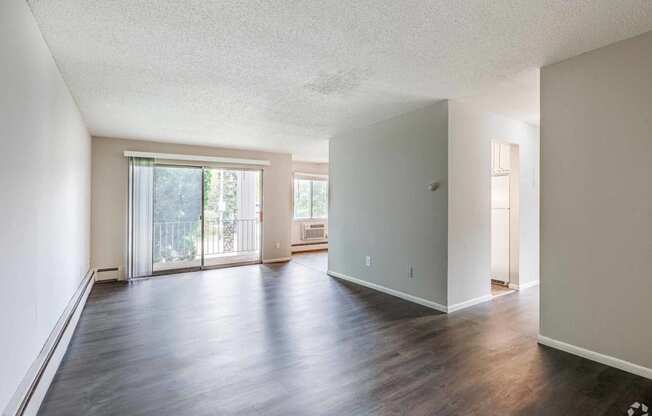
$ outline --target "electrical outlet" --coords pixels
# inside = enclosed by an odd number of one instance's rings
[[[365,265],[368,267],[372,266],[371,265],[371,256],[366,256],[365,259]]]
[[[414,270],[413,266],[409,266],[408,271],[408,277],[410,278],[414,278]]]
[[[276,249],[279,249],[280,247],[280,242],[276,242],[275,245]]]

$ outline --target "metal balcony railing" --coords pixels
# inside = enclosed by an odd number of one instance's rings
[[[258,251],[260,247],[260,224],[258,219],[236,219],[232,220],[208,220],[205,222],[204,239],[205,245],[204,247],[205,255],[217,255],[227,253],[240,253]]]
[[[260,219],[241,219],[205,220],[204,225],[204,243],[203,248],[205,256],[215,256],[254,252],[260,250]],[[201,221],[183,221],[181,222],[155,222],[153,232],[153,254],[155,263],[176,261],[191,260],[201,255]]]

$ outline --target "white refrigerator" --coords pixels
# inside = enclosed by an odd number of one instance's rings
[[[509,280],[510,240],[510,180],[509,176],[492,176],[491,181],[491,278],[508,284]]]

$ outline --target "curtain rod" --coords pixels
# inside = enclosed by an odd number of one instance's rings
[[[262,160],[238,158],[224,157],[201,156],[195,155],[174,154],[130,151],[124,151],[124,157],[132,157],[149,158],[165,160],[175,160],[192,161],[207,162],[222,163],[267,166],[271,166],[271,162],[268,160]]]

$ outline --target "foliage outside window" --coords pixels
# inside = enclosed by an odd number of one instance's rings
[[[328,217],[328,181],[323,179],[316,179],[294,178],[294,219],[323,219]]]
[[[176,166],[155,166],[153,174],[153,189],[154,193],[153,204],[153,257],[154,263],[179,261],[189,261],[195,259],[198,254],[198,243],[201,233],[201,190],[202,173],[201,169]]]

